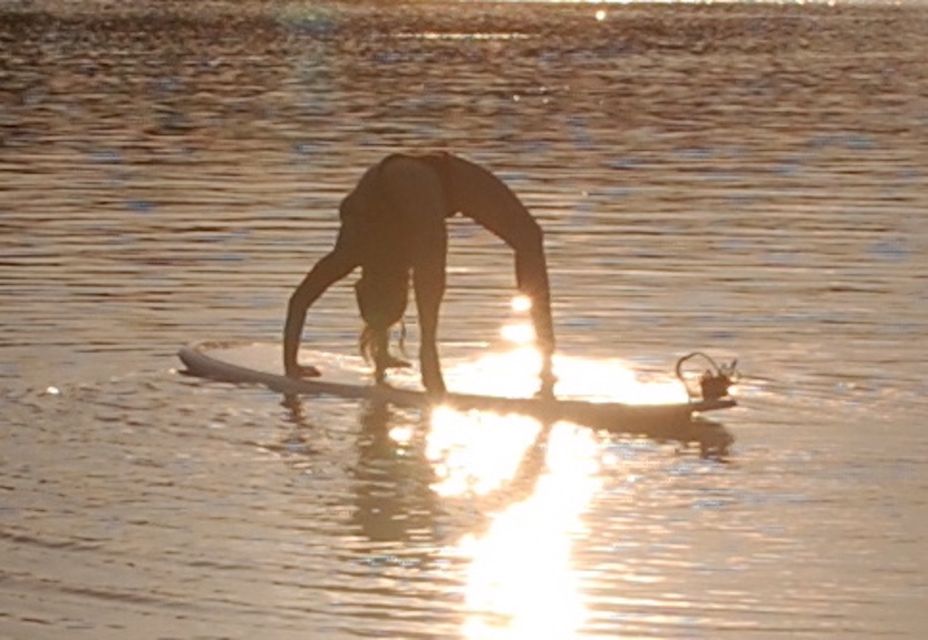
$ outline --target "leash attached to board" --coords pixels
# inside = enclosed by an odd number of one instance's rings
[[[696,351],[682,357],[676,362],[675,371],[677,376],[683,384],[691,401],[699,399],[706,400],[716,400],[728,396],[730,387],[736,383],[740,376],[736,369],[737,359],[727,363],[719,364],[704,352]],[[683,366],[685,362],[698,357],[708,362],[709,366],[699,378],[699,392],[695,392],[683,374]]]

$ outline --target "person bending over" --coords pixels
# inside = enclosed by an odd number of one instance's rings
[[[485,168],[457,156],[444,152],[424,154],[391,154],[369,169],[340,205],[341,226],[334,248],[316,263],[290,297],[284,331],[283,354],[286,375],[296,378],[321,375],[315,367],[298,363],[298,352],[307,310],[329,286],[361,266],[361,276],[355,286],[356,299],[365,325],[360,338],[362,353],[374,363],[376,382],[383,383],[386,369],[409,364],[389,354],[389,328],[401,321],[407,305],[411,278],[420,326],[420,359],[422,382],[429,394],[439,396],[446,392],[437,349],[438,315],[446,284],[447,233],[445,220],[461,212],[503,240],[514,250],[516,279],[519,290],[532,301],[531,314],[542,359],[540,395],[551,397],[555,380],[550,359],[555,348],[550,306],[549,284],[541,228],[519,199],[504,183]]]

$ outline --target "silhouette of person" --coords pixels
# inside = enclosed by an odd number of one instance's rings
[[[329,286],[360,266],[363,274],[355,286],[356,298],[365,325],[360,340],[363,355],[374,362],[376,382],[383,383],[387,368],[409,366],[389,353],[389,329],[401,320],[406,308],[411,276],[420,326],[420,359],[422,382],[428,393],[441,396],[445,391],[436,342],[439,307],[446,287],[447,219],[461,212],[497,236],[514,250],[517,287],[532,301],[531,316],[543,360],[539,394],[551,396],[555,380],[550,361],[555,346],[550,307],[549,284],[541,228],[523,204],[505,184],[484,167],[444,152],[423,154],[391,154],[369,169],[340,205],[341,227],[333,250],[316,263],[290,297],[284,332],[283,355],[286,374],[291,377],[311,377],[321,375],[315,367],[299,364],[297,358],[307,310]]]

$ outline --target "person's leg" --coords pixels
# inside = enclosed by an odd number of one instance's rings
[[[420,365],[423,384],[430,393],[441,394],[445,391],[437,347],[437,331],[439,312],[445,289],[446,275],[447,232],[445,226],[446,198],[440,177],[430,164],[417,158],[396,157],[384,165],[383,170],[390,207],[395,211],[407,237],[413,273],[413,281],[420,328]]]
[[[447,233],[443,224],[439,227],[435,227],[427,240],[417,253],[413,271],[413,278],[420,329],[420,367],[423,384],[429,393],[440,394],[446,392],[439,359],[437,343],[437,331],[440,307],[445,290],[446,274]]]
[[[387,359],[389,355],[388,351],[389,333],[388,329],[376,330],[372,339],[373,357],[375,368],[374,376],[376,384],[383,384],[385,381],[385,374],[388,367]]]

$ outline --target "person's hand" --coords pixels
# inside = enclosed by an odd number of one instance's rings
[[[295,378],[304,378],[317,377],[321,376],[321,372],[315,367],[311,365],[301,365],[297,364],[288,368],[286,373],[288,377]]]

